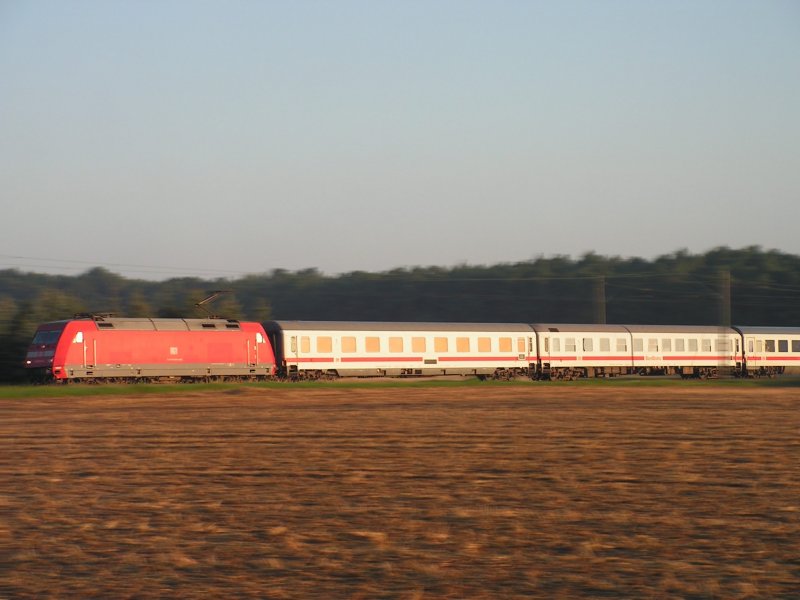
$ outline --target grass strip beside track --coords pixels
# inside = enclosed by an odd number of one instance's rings
[[[244,388],[263,389],[322,389],[419,387],[426,388],[443,387],[450,388],[482,386],[532,386],[545,388],[553,386],[562,387],[698,387],[714,387],[719,386],[779,388],[800,387],[800,377],[790,376],[774,379],[750,379],[746,380],[730,378],[700,381],[653,377],[628,377],[605,379],[586,379],[563,382],[557,381],[552,382],[530,381],[522,379],[511,381],[481,381],[475,378],[439,380],[433,379],[354,379],[327,381],[236,383],[142,384],[104,384],[100,385],[87,383],[67,385],[0,385],[0,398],[46,398],[69,397],[183,394],[190,392],[230,391]]]

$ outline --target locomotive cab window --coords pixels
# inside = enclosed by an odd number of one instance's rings
[[[57,342],[62,332],[61,330],[54,331],[52,330],[45,331],[40,331],[36,333],[32,342],[32,345],[40,345],[53,344]]]

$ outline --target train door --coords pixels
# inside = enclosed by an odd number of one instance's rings
[[[745,336],[744,341],[745,346],[744,350],[745,358],[745,365],[748,372],[754,372],[761,368],[766,366],[766,360],[764,345],[764,340],[756,338],[755,336]]]
[[[546,378],[550,376],[551,367],[553,364],[553,358],[557,356],[560,352],[560,338],[549,333],[541,333],[536,335],[539,340],[539,353],[540,375]]]
[[[88,340],[84,331],[78,331],[73,338],[73,344],[79,348],[79,352],[81,359],[81,366],[84,368],[90,368],[94,367],[96,358],[97,343],[95,339]]]

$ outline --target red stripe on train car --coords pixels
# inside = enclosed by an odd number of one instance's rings
[[[380,356],[378,357],[343,357],[339,360],[344,363],[365,362],[404,362],[408,361],[412,362],[414,361],[419,362],[423,361],[423,357],[413,356],[415,357],[384,357]]]
[[[438,358],[439,362],[459,362],[482,361],[489,361],[506,362],[530,360],[530,357],[523,357],[521,360],[517,354],[512,356],[458,356],[456,357],[446,356]]]

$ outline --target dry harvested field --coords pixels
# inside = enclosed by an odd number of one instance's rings
[[[0,598],[576,598],[800,598],[800,390],[708,385],[652,388],[550,386],[546,385],[437,388],[250,388],[179,395],[0,400]]]

